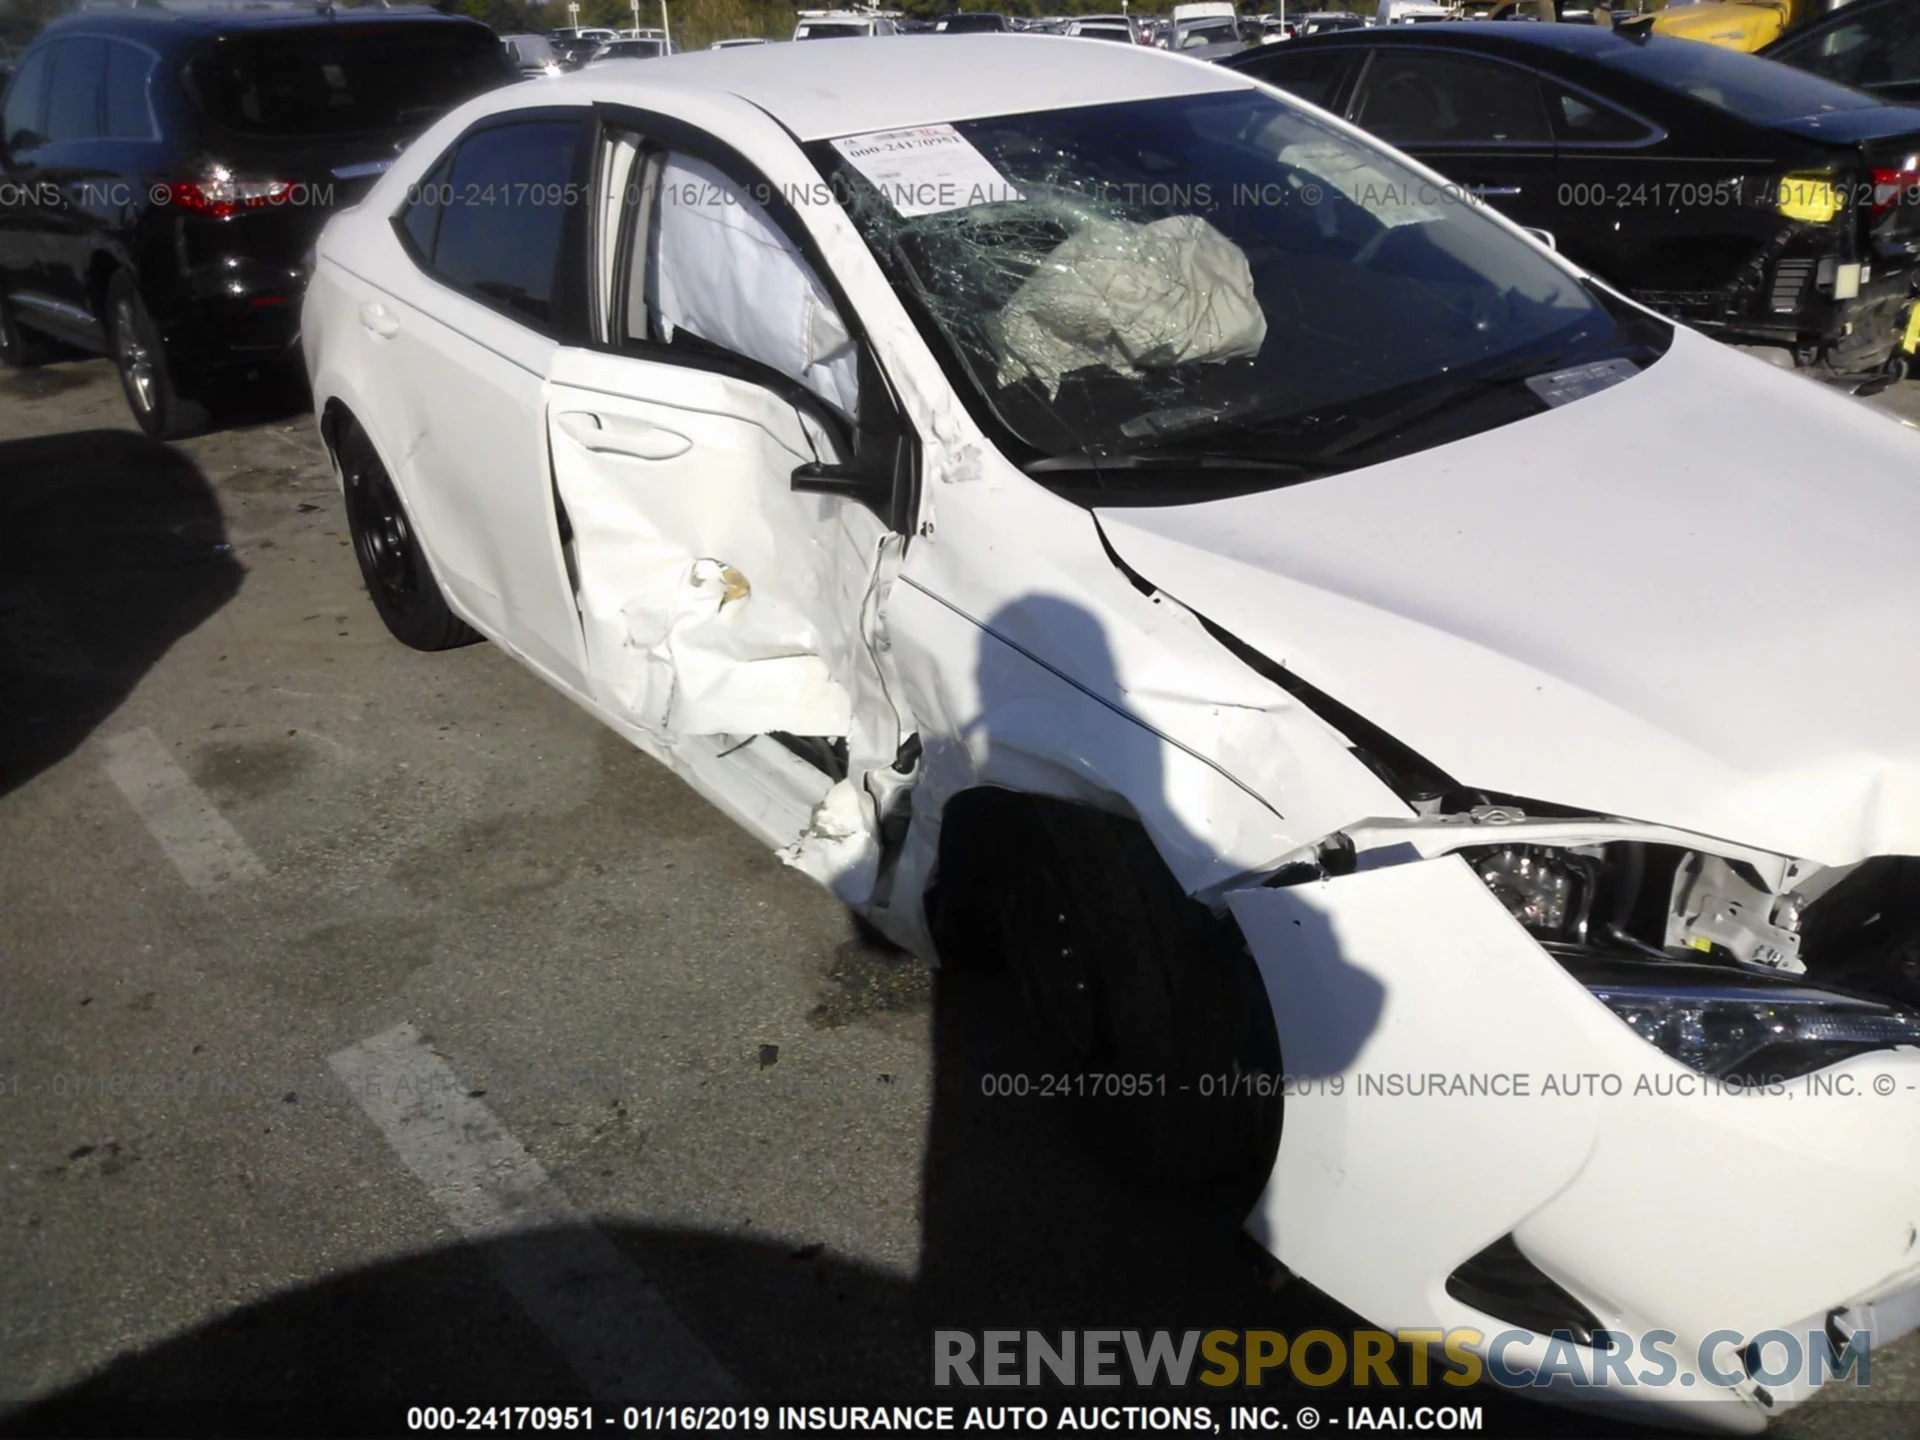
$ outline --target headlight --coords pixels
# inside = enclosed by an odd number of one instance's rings
[[[1643,1039],[1696,1072],[1737,1085],[1762,1084],[1801,1076],[1862,1053],[1899,1045],[1920,1046],[1920,1006],[1905,992],[1854,993],[1859,976],[1832,990],[1813,980],[1799,952],[1804,899],[1796,891],[1777,896],[1755,885],[1728,862],[1692,851],[1630,843],[1573,849],[1523,845],[1472,847],[1460,852],[1496,899],[1576,978]]]
[[[1797,986],[1755,985],[1671,986],[1586,979],[1591,992],[1645,1040],[1695,1071],[1736,1084],[1757,1084],[1797,1077],[1860,1053],[1899,1044],[1920,1046],[1920,1014],[1849,996]]]

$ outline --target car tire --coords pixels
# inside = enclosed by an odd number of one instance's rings
[[[343,422],[337,452],[352,547],[369,594],[385,626],[396,640],[418,651],[440,651],[471,644],[483,638],[452,612],[439,586],[410,519],[389,474],[362,426],[350,420]]]
[[[52,355],[46,341],[19,326],[14,304],[4,296],[0,296],[0,367],[16,369],[32,367],[45,363]]]
[[[111,350],[132,415],[146,435],[159,440],[179,439],[205,426],[208,414],[198,401],[182,393],[161,336],[131,275],[123,270],[114,274],[106,291],[106,331]]]
[[[1237,1225],[1272,1173],[1281,1123],[1278,1040],[1265,987],[1236,927],[1183,894],[1140,825],[1079,805],[1036,799],[1023,804],[1022,823],[998,827],[986,887],[972,887],[971,896],[988,901],[995,949],[1008,964],[1028,1012],[1072,1091],[1085,1084],[1103,1092],[1086,1098],[1069,1093],[1096,1145],[1116,1166],[1217,1199]],[[1103,1076],[1146,1077],[1149,1095],[1107,1094]]]

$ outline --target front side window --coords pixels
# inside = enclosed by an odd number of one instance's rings
[[[746,360],[797,382],[849,418],[857,418],[857,367],[854,340],[827,290],[798,247],[756,198],[711,164],[687,154],[652,152],[639,156],[626,190],[630,198],[627,306],[616,340],[652,343]]]
[[[982,119],[918,130],[906,146],[889,136],[856,136],[809,147],[982,422],[1021,463],[1180,449],[1353,462],[1389,437],[1379,423],[1409,401],[1450,398],[1521,365],[1532,374],[1634,350],[1643,356],[1664,347],[1671,328],[1611,300],[1517,238],[1467,199],[1410,171],[1386,153],[1263,93],[1247,90]],[[1481,415],[1458,407],[1480,429],[1523,412]],[[944,135],[937,160],[917,155]]]
[[[1353,111],[1353,122],[1392,144],[1546,144],[1552,135],[1537,78],[1529,71],[1495,62],[1425,50],[1403,51],[1384,49],[1375,52],[1363,78]]]
[[[104,40],[84,37],[60,41],[54,48],[46,118],[47,139],[50,144],[99,139],[102,123],[100,97],[107,46]]]
[[[544,330],[553,326],[569,212],[581,201],[574,170],[582,126],[573,119],[543,119],[497,125],[471,134],[461,141],[442,179],[423,184],[414,205],[402,214],[401,223],[418,250],[422,233],[432,232],[432,245],[420,258],[442,280]],[[422,212],[430,205],[438,210],[437,216]]]

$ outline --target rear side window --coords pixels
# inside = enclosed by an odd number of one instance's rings
[[[104,92],[104,135],[119,139],[152,139],[155,133],[149,103],[148,86],[154,58],[138,47],[118,42],[108,42]]]
[[[1551,132],[1537,77],[1532,72],[1496,62],[1424,50],[1397,51],[1384,48],[1375,52],[1362,81],[1352,120],[1376,136],[1394,144],[1506,144],[1550,142]]]
[[[581,125],[572,119],[546,119],[499,125],[472,134],[460,143],[444,182],[436,185],[431,198],[423,187],[420,198],[437,200],[440,213],[427,264],[445,282],[480,296],[496,307],[545,329],[552,326],[569,211],[581,198],[574,177]],[[413,238],[414,212],[402,216],[402,225]]]
[[[421,130],[453,105],[506,81],[512,73],[497,42],[488,33],[460,25],[385,25],[245,34],[225,38],[187,64],[187,90],[206,117],[225,129],[247,135],[290,138],[373,133],[409,134]]]
[[[1283,52],[1261,58],[1260,63],[1241,66],[1246,72],[1307,102],[1325,108],[1333,101],[1351,60],[1352,52],[1348,50],[1309,47],[1302,53],[1285,53],[1286,47],[1275,47]]]
[[[1630,144],[1648,139],[1653,133],[1645,124],[1616,110],[1594,98],[1564,88],[1549,80],[1543,82],[1555,138],[1561,142],[1579,144]]]
[[[7,147],[16,150],[29,150],[44,142],[43,113],[51,51],[43,49],[30,56],[17,72],[6,94],[4,110],[0,112],[0,123]]]
[[[49,144],[95,139],[101,136],[101,84],[106,63],[107,42],[93,38],[78,38],[60,41],[54,47],[46,119],[46,131]]]

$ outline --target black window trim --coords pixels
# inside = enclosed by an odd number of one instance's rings
[[[1455,59],[1463,57],[1522,72],[1538,83],[1547,80],[1645,127],[1647,136],[1629,141],[1562,141],[1555,133],[1544,92],[1541,96],[1542,112],[1550,131],[1546,142],[1502,140],[1464,141],[1378,140],[1395,148],[1413,147],[1452,154],[1492,151],[1575,151],[1584,153],[1639,149],[1664,141],[1668,132],[1641,115],[1584,87],[1528,63],[1478,49],[1427,44],[1367,45],[1365,62],[1353,77],[1339,117],[1365,130],[1353,112],[1361,99],[1375,59],[1383,53],[1415,52]]]
[[[860,396],[860,429],[876,430],[874,406],[917,447],[920,442],[866,328],[812,236],[784,196],[745,156],[708,132],[672,116],[626,104],[602,102],[594,106],[598,122],[592,145],[595,167],[592,191],[595,209],[603,202],[604,180],[599,167],[615,134],[630,134],[641,142],[635,168],[650,154],[679,153],[712,166],[757,202],[796,248],[830,298],[857,351],[866,357],[858,373],[880,380],[881,393],[871,395],[863,384]],[[649,340],[604,340],[588,332],[587,340],[563,342],[602,354],[711,372],[767,389],[820,422],[846,455],[854,452],[854,426],[850,419],[798,380],[773,367],[716,346],[712,350],[680,348]],[[614,257],[616,272],[607,310],[611,316],[625,316],[634,226],[623,214]],[[918,512],[919,478],[915,464],[910,496],[896,496],[891,528],[904,533]]]
[[[438,154],[388,218],[389,227],[399,245],[422,275],[440,288],[467,299],[555,343],[569,346],[588,333],[584,267],[579,258],[584,246],[586,216],[592,207],[588,202],[569,206],[556,261],[551,321],[543,322],[497,297],[453,282],[434,268],[430,258],[422,256],[404,227],[404,216],[418,201],[417,187],[447,164],[449,177],[459,150],[474,136],[487,131],[532,123],[572,121],[577,127],[573,172],[568,183],[582,196],[591,198],[590,184],[596,161],[594,107],[587,104],[530,107],[494,112],[475,121]],[[436,251],[444,208],[434,223]]]

